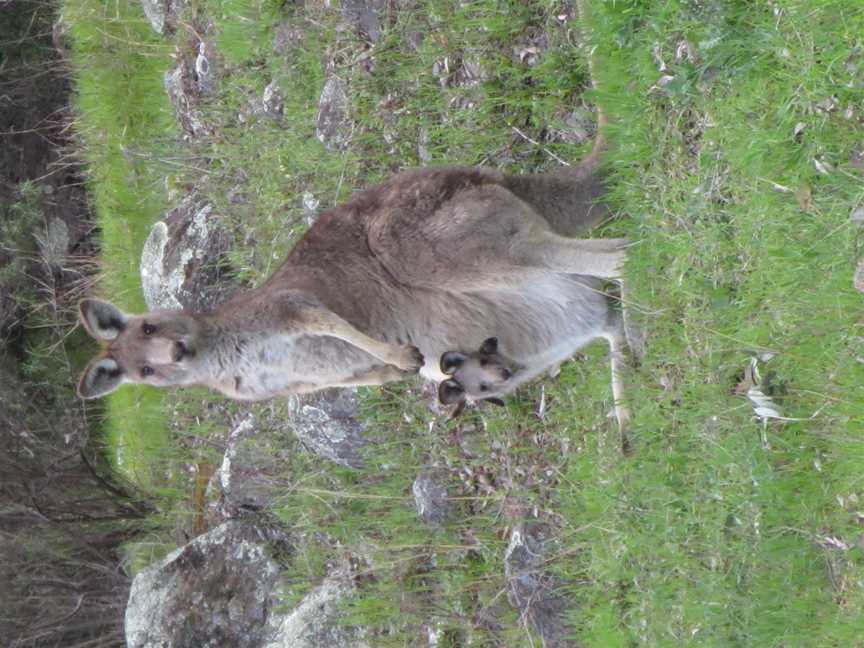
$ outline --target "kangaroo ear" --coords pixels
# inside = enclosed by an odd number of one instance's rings
[[[490,337],[484,341],[479,349],[480,353],[487,354],[496,354],[498,351],[498,337]]]
[[[454,419],[461,415],[465,408],[466,404],[466,400],[463,399],[459,401],[455,408],[450,416],[450,420]]]
[[[93,359],[83,373],[78,384],[78,395],[84,399],[96,398],[107,394],[113,391],[126,381],[126,374],[113,358],[103,356]]]
[[[467,358],[466,355],[457,351],[449,351],[444,353],[443,353],[440,359],[440,368],[442,372],[447,375],[451,375],[464,363]]]
[[[454,403],[463,399],[464,395],[464,389],[458,382],[452,379],[447,379],[439,385],[438,393],[439,399],[442,404],[449,405]]]
[[[112,341],[124,329],[128,320],[128,316],[115,306],[109,302],[97,299],[84,299],[79,302],[79,318],[84,327],[91,336],[98,340],[105,341]]]

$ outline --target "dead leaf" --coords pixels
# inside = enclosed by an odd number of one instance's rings
[[[755,386],[755,380],[753,374],[753,367],[752,363],[748,363],[744,370],[744,375],[741,381],[737,383],[734,391],[736,395],[746,395],[750,389]]]
[[[652,55],[657,66],[658,71],[661,73],[666,72],[668,68],[665,62],[662,57],[662,45],[658,42],[653,45],[652,51]]]
[[[810,187],[806,182],[802,182],[799,186],[795,193],[800,209],[806,213],[815,213],[815,205],[812,198],[812,191]]]
[[[762,356],[751,357],[745,371],[745,380],[751,383],[746,392],[746,397],[750,402],[755,414],[763,424],[763,445],[768,448],[767,440],[764,435],[764,428],[769,419],[784,421],[801,421],[807,419],[787,417],[781,414],[779,406],[762,390],[763,386],[759,368],[760,359],[764,363],[774,356],[773,352]],[[810,418],[814,418],[822,409],[816,411]]]
[[[860,206],[855,208],[850,215],[850,221],[854,224],[860,226],[864,225],[864,206]]]
[[[837,549],[844,551],[848,551],[850,547],[846,542],[841,539],[834,536],[824,536],[819,539],[821,544],[824,548]]]
[[[547,407],[547,404],[545,392],[545,386],[541,385],[540,398],[536,410],[536,415],[541,421],[545,420]]]
[[[826,97],[826,98],[815,104],[814,108],[815,108],[817,112],[824,113],[829,113],[835,111],[837,107],[837,97],[835,96]]]
[[[515,48],[520,62],[529,66],[532,67],[536,64],[537,56],[539,52],[539,48],[532,46],[527,46],[529,47]]]
[[[803,122],[798,122],[795,126],[793,130],[793,136],[796,142],[801,142],[803,132],[806,128],[807,124]]]
[[[816,158],[815,157],[813,161],[815,167],[818,172],[824,175],[829,175],[833,170],[833,166],[829,162]]]
[[[694,46],[686,39],[679,42],[676,48],[675,57],[676,62],[679,63],[683,61],[692,62],[696,62],[696,54]]]

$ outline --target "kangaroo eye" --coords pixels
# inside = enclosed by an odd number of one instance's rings
[[[144,334],[149,336],[156,332],[156,327],[153,325],[148,323],[145,323],[142,328]]]
[[[489,389],[488,385],[482,384],[480,386],[480,391],[483,392],[487,392]]]
[[[141,375],[145,377],[152,375],[154,372],[153,368],[145,365],[141,369]]]

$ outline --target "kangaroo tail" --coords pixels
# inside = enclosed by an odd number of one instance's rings
[[[545,218],[556,233],[572,236],[581,233],[602,221],[608,216],[608,207],[601,201],[607,187],[605,175],[600,168],[600,158],[606,147],[607,117],[598,104],[596,134],[591,152],[576,165],[565,167],[553,173],[506,177],[505,186],[517,196],[530,204]],[[588,53],[589,77],[594,88],[598,88],[593,48]],[[584,23],[586,17],[585,0],[576,0],[580,17]]]
[[[598,165],[600,156],[606,149],[607,144],[606,139],[606,133],[608,122],[605,113],[599,103],[596,107],[597,115],[597,126],[595,139],[591,153],[583,160],[583,164],[589,164]],[[594,48],[589,46],[588,51],[588,63],[589,77],[594,90],[598,89],[598,85],[594,52]],[[577,7],[580,19],[584,25],[587,21],[586,0],[576,0]]]

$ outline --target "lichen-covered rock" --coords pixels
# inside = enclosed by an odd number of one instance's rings
[[[278,582],[281,566],[269,554],[275,542],[287,548],[287,539],[277,531],[246,523],[227,522],[170,554],[163,560],[139,573],[133,581],[125,617],[126,640],[128,648],[256,648],[264,644],[273,632],[269,622],[279,601]]]
[[[274,119],[281,119],[284,108],[284,97],[277,82],[273,80],[265,88],[262,99],[264,113]]]
[[[177,19],[186,4],[186,0],[141,0],[141,2],[144,12],[152,27],[157,33],[162,34],[171,33],[176,29]]]
[[[350,574],[345,571],[337,571],[330,575],[318,586],[308,593],[294,609],[279,619],[274,619],[275,632],[265,648],[369,648],[369,644],[363,639],[363,632],[359,629],[340,623],[341,612],[338,605],[341,600],[353,595],[355,588]]]
[[[505,573],[507,580],[507,598],[541,639],[544,648],[567,648],[576,644],[567,638],[569,631],[566,621],[568,602],[561,589],[563,584],[545,568],[549,541],[545,536],[543,525],[534,523],[520,523],[513,528],[505,555]]]
[[[320,201],[314,194],[309,191],[305,191],[302,196],[302,206],[303,210],[302,221],[307,227],[311,227],[317,219],[320,205]]]
[[[346,82],[337,76],[331,76],[326,81],[319,99],[319,110],[316,128],[316,136],[329,150],[341,150],[348,144],[351,130],[348,114],[348,99]]]
[[[341,5],[343,18],[357,33],[373,43],[377,42],[381,34],[381,14],[386,10],[388,0],[342,0]]]
[[[283,480],[286,458],[278,434],[259,435],[258,423],[253,415],[249,414],[234,427],[229,437],[220,467],[214,472],[210,486],[215,491],[210,513],[218,520],[230,519],[265,509],[278,497],[284,494],[284,486],[280,486],[280,475]]]
[[[280,87],[277,81],[273,79],[265,88],[261,96],[252,98],[249,103],[240,110],[238,114],[238,121],[245,124],[256,118],[265,118],[277,123],[282,120],[284,107],[284,96]]]
[[[412,485],[412,490],[418,515],[425,524],[433,526],[442,525],[448,518],[452,509],[446,487],[431,475],[426,474],[417,476]]]
[[[149,309],[192,309],[197,311],[206,310],[223,301],[233,286],[224,275],[223,256],[228,246],[228,241],[210,204],[187,195],[179,205],[168,213],[164,222],[154,224],[142,250],[140,272],[145,301]]]
[[[175,68],[166,72],[163,80],[164,86],[173,107],[178,122],[187,140],[212,134],[214,130],[213,126],[205,121],[203,114],[199,108],[201,97],[213,93],[216,88],[223,64],[222,59],[212,42],[206,39],[199,41],[197,54],[184,50]]]
[[[218,70],[221,66],[221,59],[213,43],[208,40],[200,40],[198,46],[198,53],[195,59],[194,67],[196,87],[198,93],[204,95],[212,93],[216,87],[216,81],[218,77]]]
[[[361,463],[361,451],[365,443],[363,436],[366,426],[359,419],[359,400],[355,389],[329,389],[310,394],[291,396],[289,402],[290,426],[297,437],[314,452],[320,456],[346,467],[358,467]]]

